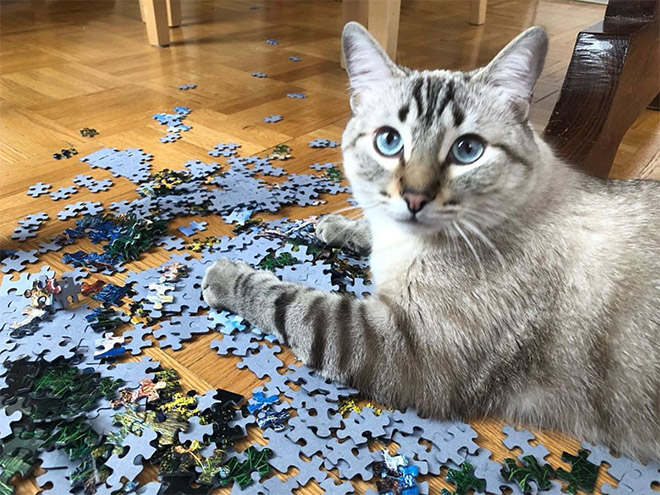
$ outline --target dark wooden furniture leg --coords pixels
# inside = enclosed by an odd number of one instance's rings
[[[649,105],[648,108],[654,110],[660,110],[660,92],[652,101]]]
[[[660,0],[609,0],[604,20],[579,33],[563,87],[545,132],[545,137],[559,154],[568,161],[582,166],[588,172],[604,177],[608,176],[618,147],[625,133],[639,115],[660,92]]]

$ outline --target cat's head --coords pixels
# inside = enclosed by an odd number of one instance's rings
[[[476,226],[493,226],[522,204],[533,191],[539,157],[539,139],[531,129],[528,119],[532,90],[542,70],[547,48],[547,35],[541,27],[529,28],[502,50],[488,66],[470,72],[436,71],[416,71],[396,66],[363,26],[350,22],[344,29],[342,43],[350,83],[352,116],[342,138],[345,170],[358,200],[368,216],[375,215],[392,219],[405,228],[420,233],[444,232],[451,225]]]

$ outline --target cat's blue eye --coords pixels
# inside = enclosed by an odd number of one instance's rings
[[[374,146],[377,152],[386,157],[393,157],[399,155],[403,149],[403,140],[400,134],[394,129],[390,127],[384,127],[376,131],[374,139]]]
[[[458,138],[454,143],[451,150],[451,154],[454,162],[465,165],[473,163],[481,157],[485,149],[485,145],[483,140],[477,136],[473,135],[466,135]]]

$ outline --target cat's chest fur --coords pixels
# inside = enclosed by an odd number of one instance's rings
[[[370,259],[370,265],[373,282],[379,291],[392,292],[398,292],[403,286],[415,281],[415,271],[411,269],[412,265],[417,262],[424,251],[424,246],[420,239],[411,232],[407,231],[395,222],[381,216],[373,216],[369,218],[372,229],[373,241]]]

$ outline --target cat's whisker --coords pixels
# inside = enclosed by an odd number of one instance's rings
[[[461,219],[470,218],[474,221],[480,223],[482,228],[489,229],[496,228],[502,225],[506,222],[512,225],[522,225],[519,219],[505,214],[501,212],[493,211],[481,211],[470,208],[461,212],[462,214]]]
[[[477,218],[480,218],[487,221],[491,220],[495,220],[506,221],[512,220],[512,218],[504,213],[499,211],[495,209],[485,211],[483,210],[478,210],[473,208],[462,206],[459,211],[459,213],[471,214]]]
[[[476,225],[465,219],[461,219],[457,221],[462,225],[463,225],[469,230],[477,236],[480,240],[494,252],[498,259],[501,265],[504,266],[505,262],[503,256],[499,250],[494,244]]]
[[[483,276],[485,272],[482,263],[474,246],[470,241],[466,234],[460,227],[455,220],[452,224],[459,234],[465,241],[468,247],[472,253],[479,266],[481,275]]]
[[[313,224],[315,220],[308,220],[306,221],[305,221],[299,225],[288,230],[283,233],[288,236],[305,228],[309,225]]]
[[[348,211],[356,210],[360,210],[363,209],[359,206],[351,206],[343,208],[342,208],[326,213],[329,214],[339,214]]]
[[[454,249],[456,248],[455,244],[455,240],[453,236],[451,235],[449,227],[445,224],[442,224],[443,233],[445,237],[447,242],[446,241],[447,249],[448,247],[450,257],[454,255]]]
[[[363,209],[377,206],[377,204],[372,205],[367,205],[366,207],[356,206],[351,206],[344,208],[339,209],[328,213],[325,215],[332,214],[338,214],[347,211],[355,210],[359,210],[363,211]],[[297,226],[292,228],[285,232],[286,235],[289,235],[299,231],[305,228],[309,225],[314,223],[317,220],[308,220]],[[362,218],[361,214],[358,218]]]
[[[359,210],[362,211],[366,210],[380,206],[380,203],[374,203],[372,204],[351,206],[332,211],[327,213],[328,214],[339,214],[343,212],[355,210]]]

